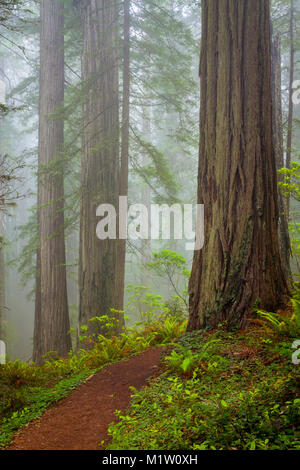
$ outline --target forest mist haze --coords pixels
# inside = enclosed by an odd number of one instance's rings
[[[180,451],[300,450],[300,85],[300,0],[0,0],[0,452],[8,450],[154,450],[152,465],[176,449],[176,463],[182,462]],[[120,463],[117,457],[105,453],[102,463]]]
[[[130,89],[129,174],[128,187],[129,203],[142,203],[149,207],[151,203],[169,203],[195,204],[197,200],[197,185],[199,142],[199,59],[201,28],[201,2],[189,0],[136,0],[130,2]],[[40,1],[6,2],[14,4],[2,21],[0,37],[1,99],[6,108],[1,119],[1,155],[5,155],[11,167],[16,168],[11,184],[11,204],[4,208],[1,214],[3,245],[1,256],[4,260],[0,276],[3,283],[4,301],[3,305],[5,338],[9,358],[28,360],[32,358],[35,300],[37,233],[36,215],[37,199],[38,144],[40,75]],[[55,111],[54,122],[64,119],[64,139],[61,165],[63,170],[65,197],[64,219],[68,305],[70,325],[74,330],[73,345],[75,340],[79,310],[78,275],[80,235],[80,205],[82,177],[80,171],[82,152],[82,104],[85,99],[82,72],[82,51],[89,46],[84,37],[88,11],[86,2],[63,0],[57,2],[64,11],[64,61],[64,101]],[[185,270],[191,270],[193,254],[185,250],[185,241],[129,241],[126,247],[126,266],[124,286],[149,286],[149,292],[167,299],[176,293],[169,280],[158,275],[156,271],[146,267],[153,260],[152,254],[165,250],[178,253],[186,259]],[[289,135],[288,122],[290,116],[291,2],[273,0],[271,9],[273,41],[279,34],[281,43],[282,112],[283,116],[284,162],[299,160],[299,106],[293,106],[292,156],[287,153]],[[122,126],[124,119],[125,68],[124,49],[125,38],[123,2],[116,1],[113,14],[117,15],[118,21],[113,39],[118,71],[113,79],[119,82],[110,92],[119,100],[120,138],[119,143],[121,156]],[[300,3],[296,0],[291,4],[294,10],[293,39],[293,79],[299,78],[299,38]],[[295,277],[299,273],[298,240],[298,206],[291,200],[291,236],[293,244],[292,270]],[[125,311],[131,323],[139,319],[139,314],[129,305]],[[186,287],[186,278],[180,275],[177,280],[180,291]],[[129,289],[125,295],[125,306],[133,292]]]

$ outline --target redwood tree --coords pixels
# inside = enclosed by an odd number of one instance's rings
[[[70,326],[69,321],[67,294],[65,245],[64,232],[64,180],[61,155],[64,138],[64,119],[57,111],[64,99],[64,19],[62,2],[58,0],[41,0],[40,62],[40,103],[38,201],[39,246],[37,256],[36,301],[34,341],[34,361],[42,362],[42,356],[51,351],[56,351],[60,356],[65,356],[71,348],[71,341],[69,333]]]
[[[281,38],[279,33],[272,39],[272,82],[273,104],[273,131],[276,165],[278,170],[285,167],[284,159],[283,140],[282,104],[282,91],[281,68]],[[290,259],[291,249],[288,224],[287,200],[281,190],[279,190],[279,232],[280,250],[283,268],[288,276],[291,276],[290,263]],[[282,183],[285,179],[279,174],[278,179]]]
[[[230,324],[243,325],[254,304],[258,301],[261,308],[273,311],[284,304],[289,289],[281,263],[278,236],[278,199],[276,167],[272,130],[272,104],[270,26],[270,0],[202,0],[202,41],[200,71],[201,81],[200,144],[198,202],[205,205],[205,244],[202,250],[195,252],[189,288],[190,298],[189,330],[226,321]]]
[[[293,102],[293,94],[294,90],[293,87],[295,71],[295,35],[294,31],[295,25],[295,9],[294,0],[290,0],[290,15],[289,28],[290,50],[290,60],[289,83],[289,101],[287,131],[287,138],[286,161],[286,167],[289,169],[291,165],[292,152],[293,134],[294,105]],[[290,201],[287,197],[287,214],[289,218],[290,205]]]
[[[118,70],[118,13],[116,0],[88,0],[79,4],[83,31],[82,75],[83,85],[83,142],[81,172],[80,254],[79,259],[79,294],[80,298],[79,315],[80,325],[90,325],[91,332],[95,323],[89,324],[89,319],[96,316],[109,315],[111,308],[118,308],[119,304],[117,273],[117,266],[118,240],[98,240],[96,233],[96,227],[99,220],[96,216],[97,207],[102,204],[110,204],[117,208],[119,192],[119,93]]]
[[[122,115],[122,139],[121,150],[120,173],[120,196],[128,197],[128,186],[129,164],[129,139],[130,117],[130,0],[123,0],[124,18],[124,36],[123,59],[123,92]],[[118,255],[117,278],[119,300],[118,309],[123,310],[124,306],[125,271],[126,261],[126,239],[120,239],[119,242]]]

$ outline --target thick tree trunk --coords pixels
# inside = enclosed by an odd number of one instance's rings
[[[280,34],[278,34],[273,38],[272,45],[272,82],[273,104],[273,130],[275,153],[276,165],[278,170],[284,168],[283,134],[282,111],[282,94],[281,87],[282,83],[281,78],[281,41]],[[287,205],[287,200],[279,189],[278,199],[279,197],[279,232],[280,250],[283,267],[287,276],[291,276],[290,263],[290,256],[291,250],[288,225],[288,219],[286,211]],[[280,175],[278,175],[278,181],[282,181],[285,179]]]
[[[81,171],[81,186],[82,190],[81,203],[80,232],[79,294],[80,298],[79,317],[79,325],[89,325],[90,332],[103,332],[95,323],[88,323],[89,319],[96,316],[110,315],[110,309],[119,307],[118,285],[116,272],[117,266],[118,240],[101,240],[97,238],[96,227],[99,220],[96,216],[96,208],[102,204],[112,204],[117,210],[119,191],[119,91],[117,33],[118,29],[118,15],[116,5],[116,0],[89,0],[82,4],[81,13],[83,29],[83,40],[82,73],[84,94],[83,113],[83,151]]]
[[[34,339],[34,361],[41,362],[43,355],[51,351],[55,351],[61,356],[66,356],[71,347],[71,342],[69,332],[70,327],[69,322],[66,277],[66,265],[64,231],[64,179],[60,151],[61,153],[64,140],[64,122],[62,117],[52,115],[63,102],[64,96],[64,27],[63,4],[58,0],[42,0],[41,4],[40,91],[39,161],[38,204],[39,240],[40,244],[37,260],[36,313]]]
[[[276,166],[272,134],[272,107],[270,41],[270,6],[268,0],[202,0],[202,44],[200,69],[201,81],[201,104],[200,127],[201,133],[198,192],[198,202],[205,205],[205,244],[203,249],[195,253],[189,289],[190,295],[190,311],[189,330],[226,321],[230,324],[243,325],[254,304],[258,301],[261,308],[273,311],[284,304],[288,289],[280,258],[278,235],[278,211]]]
[[[122,118],[122,134],[121,157],[120,182],[120,196],[124,196],[128,197],[128,185],[129,163],[129,138],[130,116],[130,0],[124,0],[124,25],[123,76],[123,95]],[[117,274],[118,279],[117,282],[119,294],[119,298],[118,309],[123,311],[124,307],[125,274],[126,260],[126,239],[119,239],[119,246]]]

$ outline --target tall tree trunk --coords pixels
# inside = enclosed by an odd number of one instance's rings
[[[37,363],[42,363],[42,351],[44,350],[43,343],[42,329],[41,320],[41,279],[40,275],[41,267],[41,262],[40,241],[38,236],[38,243],[39,245],[37,249],[36,258],[35,288],[35,309],[34,324],[33,347],[33,361]],[[37,208],[37,222],[38,228],[40,225],[39,210]],[[40,206],[39,199],[39,189],[38,194],[37,203],[38,207]]]
[[[124,0],[124,27],[123,70],[123,95],[122,118],[122,133],[121,156],[120,183],[120,196],[124,196],[128,197],[128,185],[129,163],[129,139],[130,117],[130,0]],[[118,309],[123,311],[124,307],[125,272],[126,262],[126,239],[119,239],[119,246],[118,261],[117,274],[118,278],[117,282],[119,294],[119,300]]]
[[[5,333],[4,329],[5,313],[5,264],[4,245],[5,225],[4,214],[1,210],[0,215],[0,341],[5,339],[4,337]],[[2,105],[6,105],[6,93],[5,72],[5,68],[4,59],[0,57],[0,102]]]
[[[62,167],[61,155],[64,139],[64,121],[62,117],[53,115],[64,101],[64,25],[63,4],[58,0],[41,0],[40,85],[40,115],[39,138],[38,214],[39,232],[39,252],[37,256],[37,282],[36,313],[34,339],[34,361],[42,362],[42,356],[51,351],[55,351],[61,356],[66,356],[71,347],[66,278],[66,264],[64,230],[64,179]]]
[[[294,13],[295,15],[294,6],[294,0],[291,0],[290,5],[290,62],[289,85],[289,105],[288,118],[287,139],[286,162],[286,168],[290,169],[291,163],[292,148],[293,132],[293,119],[294,115],[293,92],[294,92],[293,88],[295,65],[295,54],[294,31]],[[290,198],[287,198],[287,203],[286,212],[289,221],[290,203]]]
[[[79,290],[80,301],[79,312],[79,325],[89,325],[90,332],[103,332],[99,325],[92,323],[88,323],[92,317],[111,314],[111,308],[119,308],[118,286],[116,271],[117,267],[118,241],[110,239],[102,240],[98,239],[96,233],[96,226],[99,221],[96,216],[96,208],[102,204],[112,204],[117,210],[119,191],[119,90],[117,37],[118,27],[118,14],[116,6],[116,0],[89,0],[82,4],[81,13],[83,32],[82,74],[84,94],[83,113],[83,152],[81,170],[81,191],[80,239]]]
[[[273,130],[275,153],[276,165],[278,170],[284,168],[283,133],[282,112],[281,71],[281,41],[280,34],[277,34],[272,41],[272,83],[273,105]],[[280,250],[283,267],[287,276],[291,276],[290,265],[290,256],[291,250],[288,225],[288,218],[286,212],[287,202],[281,190],[279,190],[279,232]],[[282,182],[285,179],[280,175],[278,175],[278,180]]]
[[[147,265],[151,260],[151,239],[142,239],[141,242],[141,286],[150,286],[150,273],[147,269]],[[144,106],[142,113],[142,137],[145,142],[151,142],[151,108]],[[151,189],[149,185],[146,181],[143,181],[142,194],[142,198],[141,203],[147,207],[148,212],[149,224],[149,228],[151,223]],[[145,152],[142,156],[141,161],[141,166],[146,167],[149,162],[149,158]]]
[[[190,296],[190,309],[189,330],[226,321],[230,324],[243,325],[254,304],[259,300],[261,308],[274,311],[285,302],[288,286],[280,260],[278,233],[278,208],[276,166],[272,134],[272,107],[270,41],[270,10],[269,0],[221,0],[202,0],[202,44],[200,70],[201,82],[201,99],[200,128],[201,132],[198,189],[198,204],[205,204],[205,244],[203,250],[195,252],[189,288]]]
[[[5,331],[4,327],[5,315],[5,266],[4,243],[4,218],[3,214],[0,214],[0,341],[5,339]]]

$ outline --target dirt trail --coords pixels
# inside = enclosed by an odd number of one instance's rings
[[[50,407],[41,418],[31,423],[16,434],[13,441],[8,450],[99,450],[99,443],[107,438],[107,427],[115,418],[115,410],[125,411],[129,403],[131,392],[128,387],[133,386],[138,389],[142,388],[145,384],[147,379],[152,376],[159,366],[162,348],[154,348],[127,360],[106,367],[77,389],[68,397]]]

